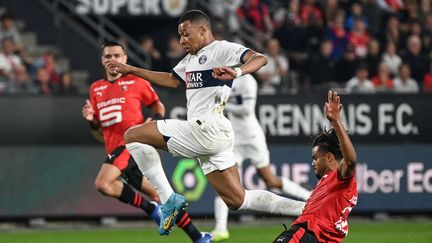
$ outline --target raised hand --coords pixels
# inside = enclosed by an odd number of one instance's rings
[[[85,120],[89,121],[93,121],[94,119],[95,111],[94,111],[92,106],[89,100],[87,99],[85,104],[82,109],[82,115]]]
[[[237,75],[236,71],[232,68],[230,67],[225,66],[221,67],[217,67],[213,68],[212,77],[221,80],[233,80],[235,79]]]
[[[116,60],[110,60],[105,63],[105,69],[109,71],[111,74],[112,72],[117,73],[126,74],[131,72],[133,67],[127,64],[125,64],[121,63]]]
[[[336,120],[340,119],[340,112],[342,108],[342,104],[340,102],[340,98],[337,94],[337,92],[334,92],[330,90],[328,93],[328,100],[325,105],[325,114],[327,118],[330,122],[336,121]]]

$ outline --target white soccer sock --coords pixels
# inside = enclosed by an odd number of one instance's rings
[[[165,204],[169,198],[174,192],[167,178],[163,169],[159,154],[155,148],[149,145],[135,142],[127,144],[126,143],[126,147],[136,162],[139,168],[142,173],[149,181],[155,188],[155,189],[159,195],[162,204]]]
[[[225,203],[221,198],[220,196],[216,196],[214,202],[215,227],[215,231],[224,232],[222,231],[227,231],[227,223],[229,210]]]
[[[287,178],[281,177],[282,183],[282,191],[286,194],[299,198],[305,201],[308,199],[311,193],[310,191],[295,183]]]
[[[242,204],[238,210],[245,211],[245,210],[275,214],[280,215],[287,215],[296,216],[300,215],[306,202],[298,201],[282,197],[268,191],[262,190],[245,190],[245,195],[244,200]]]

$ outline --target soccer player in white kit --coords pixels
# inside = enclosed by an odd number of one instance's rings
[[[231,122],[235,136],[235,140],[234,151],[238,167],[241,168],[244,160],[249,159],[253,165],[257,168],[257,172],[269,188],[276,188],[281,189],[283,193],[299,198],[306,201],[310,194],[310,191],[284,177],[279,178],[272,173],[270,167],[270,156],[264,133],[255,114],[255,108],[257,96],[257,82],[251,74],[246,74],[234,80],[231,93],[225,109]],[[227,228],[228,208],[223,201],[218,195],[215,199],[215,227],[212,233],[213,237],[213,241],[219,241],[229,239],[229,233]]]
[[[129,73],[143,78],[155,84],[167,87],[178,87],[181,81],[186,83],[187,112],[187,121],[172,119],[149,122],[129,129],[125,134],[126,147],[134,158],[143,174],[155,188],[159,195],[162,204],[161,209],[161,215],[160,234],[168,234],[176,220],[178,213],[186,207],[187,203],[183,196],[176,194],[170,186],[155,148],[163,149],[168,151],[175,156],[182,156],[192,158],[197,158],[204,173],[210,183],[228,207],[234,210],[250,210],[281,215],[299,215],[305,203],[285,198],[264,190],[245,190],[241,184],[233,150],[234,142],[234,134],[229,120],[223,116],[223,111],[229,96],[233,80],[245,74],[254,72],[267,63],[266,58],[262,55],[237,44],[224,41],[216,41],[213,36],[208,16],[203,12],[196,10],[187,11],[179,20],[178,29],[180,36],[180,43],[188,54],[170,73],[153,71],[122,64],[114,60],[108,63],[108,67],[114,68],[121,73]]]

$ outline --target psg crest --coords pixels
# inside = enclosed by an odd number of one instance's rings
[[[204,64],[206,62],[207,58],[207,56],[205,55],[203,55],[199,57],[199,64]]]

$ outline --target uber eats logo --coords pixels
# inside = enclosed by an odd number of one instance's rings
[[[207,184],[207,180],[196,160],[192,159],[181,159],[177,165],[173,174],[172,179],[175,188],[177,192],[185,196],[186,199],[190,201],[196,201],[200,199],[205,189]]]

